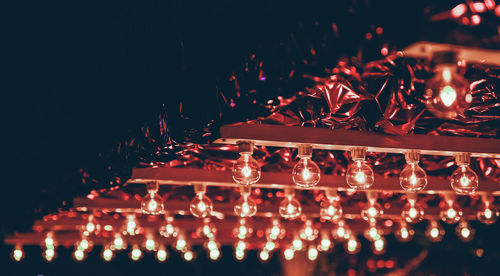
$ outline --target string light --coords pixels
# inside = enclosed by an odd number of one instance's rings
[[[249,186],[240,186],[240,192],[241,196],[240,198],[236,203],[234,207],[234,212],[235,212],[237,216],[244,217],[251,217],[255,215],[257,211],[257,205],[254,200],[250,197],[251,191],[251,187]]]
[[[273,251],[275,249],[276,245],[273,241],[267,241],[264,247],[265,250],[271,252],[269,251]]]
[[[154,251],[158,248],[158,244],[154,239],[154,238],[152,234],[147,234],[147,239],[144,241],[143,246],[147,251],[152,252],[150,251]]]
[[[355,254],[359,252],[361,248],[361,244],[359,240],[353,235],[351,235],[344,244],[344,249],[350,254]]]
[[[384,237],[380,237],[380,238],[372,242],[371,246],[374,254],[379,255],[385,253],[386,249],[386,241]]]
[[[113,250],[112,250],[110,245],[105,245],[107,246],[104,246],[102,251],[101,254],[102,259],[108,262],[112,260],[114,256],[114,254]]]
[[[239,261],[242,261],[246,256],[246,244],[244,241],[240,240],[236,243],[234,253],[235,258]]]
[[[317,249],[313,246],[310,246],[308,250],[308,259],[311,261],[313,261],[317,259],[318,255],[319,254]]]
[[[56,245],[56,243],[53,237],[53,233],[52,232],[48,232],[44,240],[44,244],[45,248],[50,249],[54,249]]]
[[[476,215],[479,221],[485,224],[492,224],[496,222],[499,216],[499,212],[497,208],[493,205],[492,200],[493,200],[491,196],[483,195],[482,196],[482,203]]]
[[[252,143],[254,142],[240,141],[238,143],[240,158],[234,163],[232,171],[232,175],[235,182],[244,185],[250,185],[257,182],[261,176],[261,170],[259,165],[256,160],[252,156],[254,144]]]
[[[209,217],[203,219],[203,225],[200,229],[199,227],[197,232],[201,235],[209,239],[210,239],[214,238],[217,232],[217,230],[212,224],[210,218],[207,218]]]
[[[97,220],[93,214],[90,214],[88,217],[87,223],[83,225],[82,226],[82,231],[83,235],[88,236],[95,233],[99,232],[100,228],[100,225]]]
[[[245,239],[249,237],[253,234],[253,228],[247,225],[247,222],[245,218],[240,218],[238,223],[234,230],[233,231],[234,236],[238,238],[239,239]]]
[[[284,254],[284,258],[288,261],[292,260],[294,257],[294,249],[290,247],[286,249],[285,249],[283,253]]]
[[[406,242],[410,241],[413,237],[415,233],[415,232],[405,221],[401,221],[400,224],[399,228],[394,233],[397,240],[401,242]]]
[[[456,193],[461,194],[474,194],[478,187],[478,177],[476,173],[469,167],[470,161],[470,154],[466,153],[460,153],[455,156],[456,162],[459,168],[453,172],[450,179],[452,188]]]
[[[332,235],[334,239],[340,240],[344,240],[348,238],[349,238],[350,232],[350,230],[348,226],[345,222],[344,220],[339,220],[332,230]]]
[[[263,262],[267,262],[269,260],[270,256],[270,255],[269,251],[268,251],[264,249],[265,250],[261,250],[258,255],[260,260]]]
[[[135,214],[128,214],[127,217],[127,222],[126,222],[124,234],[128,235],[133,236],[140,233],[140,229],[137,223]]]
[[[195,183],[194,188],[196,195],[193,199],[190,204],[190,210],[192,215],[196,217],[201,218],[206,217],[211,215],[213,208],[213,204],[211,200],[205,195],[206,191],[206,186],[203,184],[196,184]]]
[[[311,160],[312,154],[312,146],[303,144],[298,146],[298,156],[300,160],[294,167],[292,171],[292,176],[293,182],[297,185],[301,187],[313,187],[317,185],[320,180],[320,169],[316,163]]]
[[[329,189],[324,193],[326,194],[325,199],[321,202],[320,217],[325,220],[328,221],[333,220],[331,221],[336,221],[342,217],[343,211],[342,207],[340,204],[339,199],[337,193],[333,190]]]
[[[167,251],[165,246],[164,245],[160,245],[155,255],[156,259],[160,262],[164,262],[168,257],[168,251]]]
[[[420,152],[412,150],[405,153],[405,158],[407,164],[400,174],[400,184],[402,189],[408,192],[417,192],[422,190],[426,187],[427,183],[427,175],[425,171],[418,165],[420,158]]]
[[[162,198],[158,195],[159,185],[157,181],[152,181],[154,182],[150,182],[146,183],[147,195],[141,199],[141,208],[142,212],[146,214],[155,215],[160,214],[164,212],[164,203]]]
[[[466,242],[471,241],[474,237],[475,231],[474,229],[470,227],[469,223],[465,220],[463,220],[457,225],[456,229],[456,233],[458,237],[462,242]]]
[[[55,259],[56,255],[56,253],[55,248],[46,248],[43,253],[42,255],[47,262],[50,262]]]
[[[78,248],[74,250],[72,255],[73,255],[74,260],[78,262],[80,262],[84,260],[86,256],[85,252],[81,249]]]
[[[112,248],[114,250],[123,250],[127,248],[127,246],[121,234],[119,233],[115,233]]]
[[[176,241],[176,242],[175,246],[176,250],[180,251],[184,251],[186,249],[187,245],[187,243],[183,236],[179,236]]]
[[[353,162],[348,168],[346,174],[346,179],[349,186],[354,189],[366,189],[372,186],[374,182],[374,175],[373,171],[370,166],[366,164],[365,160],[366,152],[366,148],[352,148],[350,151]]]
[[[383,231],[377,227],[376,222],[374,221],[372,222],[370,222],[370,227],[364,231],[364,235],[367,240],[370,241],[374,241],[381,238]]]
[[[445,233],[445,231],[439,223],[435,220],[430,220],[425,232],[425,234],[430,241],[433,242],[438,242],[442,240]]]
[[[423,220],[424,216],[424,209],[418,204],[417,203],[417,194],[413,193],[409,193],[408,195],[407,193],[407,199],[408,201],[403,208],[401,214],[401,218],[405,221],[412,224],[417,223]]]
[[[304,225],[301,230],[300,228],[299,234],[300,238],[304,240],[312,241],[316,239],[318,236],[318,230],[312,227],[312,220],[309,219],[305,221]]]
[[[174,226],[174,218],[171,216],[167,215],[165,216],[166,224],[160,226],[159,231],[160,235],[167,238],[174,237],[176,237],[178,233],[178,231],[177,227]]]
[[[183,253],[183,259],[188,262],[191,262],[195,257],[195,255],[193,251],[189,250],[188,250]]]
[[[131,250],[129,254],[130,259],[134,260],[132,261],[137,261],[143,257],[143,254],[139,246],[137,245],[133,245]]]
[[[302,250],[303,248],[303,241],[296,236],[292,242],[292,246],[293,250],[298,251]]]
[[[16,261],[16,262],[20,262],[25,256],[25,254],[23,250],[21,245],[16,245],[13,249],[13,250],[11,254],[12,259]]]
[[[273,218],[272,221],[272,227],[267,229],[266,232],[267,237],[272,240],[282,239],[285,234],[285,230],[282,228],[281,227],[280,222],[278,218]]]
[[[280,204],[279,209],[280,216],[284,218],[284,219],[291,220],[295,219],[301,215],[302,209],[302,208],[299,201],[294,198],[294,189],[290,187],[288,187],[284,189],[285,198],[283,200]]]
[[[444,205],[445,207],[441,210],[440,215],[442,220],[447,223],[450,224],[456,223],[461,220],[463,214],[462,210],[459,205],[455,201],[455,196],[452,194],[445,194],[444,197]]]
[[[319,249],[324,252],[324,251],[328,251],[332,246],[332,242],[329,237],[327,233],[323,231],[321,235],[321,241],[320,239]]]
[[[220,250],[216,249],[212,250],[210,250],[209,253],[209,258],[213,261],[215,261],[219,259],[221,255],[221,254]]]
[[[379,216],[383,214],[383,210],[381,206],[377,201],[377,193],[372,191],[368,191],[367,190],[366,195],[368,202],[362,210],[361,215],[363,219],[369,222],[374,222]]]

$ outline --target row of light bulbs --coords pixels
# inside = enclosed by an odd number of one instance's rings
[[[374,173],[372,169],[365,161],[366,153],[366,148],[362,147],[354,147],[349,150],[353,161],[348,167],[346,174],[346,182],[351,189],[361,190],[369,188],[374,184]],[[313,150],[311,145],[302,144],[298,146],[298,156],[300,160],[294,167],[292,171],[292,180],[298,187],[309,188],[316,186],[320,180],[320,167],[311,159]],[[239,152],[241,156],[235,163],[232,170],[233,179],[238,183],[242,185],[250,185],[257,182],[260,179],[261,171],[257,161],[252,157],[253,149],[253,142],[239,142]],[[423,190],[427,185],[427,173],[418,165],[420,158],[420,153],[414,150],[410,150],[405,153],[406,165],[400,173],[400,184],[403,190],[407,192],[418,192]],[[461,194],[472,194],[478,189],[478,175],[469,167],[470,161],[470,154],[466,153],[460,153],[454,157],[459,168],[452,173],[450,180],[451,186],[456,193]]]

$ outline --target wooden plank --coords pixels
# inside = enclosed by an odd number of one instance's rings
[[[369,152],[403,153],[408,150],[418,150],[425,155],[433,155],[452,156],[457,153],[470,153],[472,157],[495,158],[500,158],[500,139],[428,135],[414,135],[394,136],[356,131],[337,129],[314,128],[260,124],[256,125],[241,125],[221,126],[220,131],[220,137],[214,143],[235,144],[240,140],[254,141],[256,145],[279,147],[295,147],[299,144],[311,144],[315,149],[334,150],[347,150],[353,147],[366,147]]]

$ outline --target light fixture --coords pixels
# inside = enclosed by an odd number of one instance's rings
[[[279,218],[276,217],[272,219],[272,227],[267,229],[266,230],[266,234],[267,238],[271,240],[275,240],[283,238],[285,234],[285,229],[282,228],[280,222]]]
[[[299,251],[303,249],[304,244],[302,240],[297,236],[296,235],[292,242],[292,247],[294,251]]]
[[[350,237],[351,231],[345,221],[341,219],[341,220],[338,221],[332,230],[332,232],[331,233],[333,238],[339,240],[344,240]]]
[[[160,235],[167,238],[172,237],[176,237],[178,233],[178,231],[177,227],[174,226],[174,219],[173,217],[169,215],[165,215],[165,217],[166,223],[161,226],[160,225],[159,231]]]
[[[219,249],[219,245],[215,240],[211,239],[206,243],[207,250],[208,249],[210,251],[214,250],[218,250]]]
[[[117,251],[123,250],[127,248],[127,246],[121,234],[119,233],[115,233],[113,242],[112,247],[113,250],[119,250]]]
[[[262,261],[260,262],[267,262],[269,260],[270,256],[270,255],[269,251],[268,251],[264,249],[260,251],[258,255],[260,260]]]
[[[72,255],[74,260],[78,262],[82,262],[85,258],[86,256],[85,251],[79,248],[75,248]]]
[[[82,231],[83,235],[88,236],[92,234],[98,233],[100,229],[100,225],[97,220],[95,216],[92,214],[91,213],[88,217],[87,222],[86,224],[82,225]]]
[[[415,233],[415,231],[411,228],[412,227],[405,222],[406,221],[401,221],[398,228],[397,229],[394,233],[395,236],[398,241],[402,242],[406,242],[410,241],[413,237]]]
[[[329,250],[332,246],[332,242],[329,237],[328,233],[322,230],[320,243],[318,247],[319,248],[321,252],[322,251],[324,252]]]
[[[456,223],[462,219],[463,213],[462,209],[461,208],[455,200],[455,195],[450,193],[446,193],[445,195],[444,193],[444,207],[440,212],[441,219],[445,222],[449,224],[451,224]]]
[[[175,249],[179,251],[185,251],[187,247],[187,243],[183,236],[181,235],[179,235],[176,241],[175,245]]]
[[[383,233],[382,229],[378,228],[376,224],[376,221],[373,221],[369,222],[369,224],[370,226],[363,232],[364,236],[368,241],[372,241],[372,242],[378,239],[380,239]]]
[[[214,238],[217,232],[217,228],[211,223],[211,219],[208,217],[203,219],[203,226],[202,226],[196,230],[200,236],[204,236],[205,238],[212,239]]]
[[[319,254],[317,249],[314,246],[310,245],[308,251],[308,255],[307,255],[309,260],[311,261],[315,261],[317,259],[318,255]]]
[[[403,190],[410,192],[417,192],[422,190],[426,187],[427,183],[427,175],[425,171],[418,165],[420,158],[420,153],[414,150],[410,150],[405,153],[405,157],[407,165],[403,169],[400,174],[400,184]]]
[[[205,195],[206,191],[206,187],[204,184],[198,183],[194,185],[194,190],[196,194],[194,198],[192,200],[190,204],[190,210],[192,215],[196,217],[201,218],[206,217],[211,215],[213,208],[213,204],[211,200]]]
[[[13,250],[11,254],[12,259],[16,261],[16,262],[20,262],[25,256],[25,254],[23,250],[22,245],[18,244],[13,248]]]
[[[405,221],[412,224],[417,223],[423,220],[424,216],[424,210],[417,202],[418,195],[415,193],[408,193],[407,196],[407,201],[408,201],[403,208],[401,214],[401,218]]]
[[[302,209],[302,208],[299,201],[294,198],[294,192],[295,194],[294,188],[290,187],[286,187],[284,190],[285,197],[281,203],[280,202],[279,211],[280,214],[284,219],[291,220],[295,219],[301,215]]]
[[[160,262],[164,262],[168,257],[168,252],[165,246],[166,245],[160,245],[155,255],[156,259]]]
[[[137,261],[143,257],[143,254],[139,246],[137,245],[133,245],[131,250],[129,254],[130,259],[134,260],[132,261]]]
[[[285,249],[283,253],[285,259],[288,261],[292,260],[294,257],[294,249],[292,247],[288,247],[290,248]]]
[[[430,220],[426,229],[425,234],[428,239],[432,242],[438,242],[442,240],[445,233],[445,231],[439,223],[435,220]]]
[[[93,242],[87,239],[86,236],[82,235],[82,239],[76,242],[74,247],[81,250],[86,251],[91,251],[93,244]]]
[[[427,109],[437,117],[442,118],[452,119],[464,114],[473,99],[469,89],[469,84],[463,76],[457,73],[456,58],[456,53],[451,51],[443,51],[439,52],[434,52],[433,59],[436,65],[434,78],[433,77],[426,82],[425,95]]]
[[[249,237],[253,234],[253,228],[251,227],[247,224],[247,220],[244,218],[240,218],[237,225],[233,230],[233,235],[239,239],[241,240],[245,239]]]
[[[244,241],[240,240],[239,240],[234,247],[234,256],[238,261],[242,261],[246,256],[246,244]]]
[[[244,217],[251,217],[255,215],[257,211],[257,205],[254,200],[250,197],[251,191],[251,186],[247,185],[249,186],[240,186],[240,192],[241,196],[239,200],[237,201],[234,207],[234,212],[235,212],[237,216]]]
[[[142,198],[141,203],[141,209],[143,213],[153,215],[161,214],[164,210],[164,203],[162,198],[158,195],[159,185],[157,181],[154,181],[146,183],[147,195]]]
[[[159,245],[158,244],[154,239],[153,235],[150,233],[149,233],[145,235],[147,237],[143,244],[143,246],[146,250],[150,252],[153,251],[157,250]]]
[[[54,234],[52,232],[48,232],[45,237],[44,242],[44,247],[48,249],[53,249],[55,248],[57,244],[54,238]]]
[[[361,248],[361,244],[359,240],[353,235],[351,235],[344,244],[344,248],[347,252],[349,254],[355,254],[359,252]]]
[[[470,161],[470,153],[460,153],[455,156],[456,164],[458,165],[458,169],[453,172],[450,179],[452,188],[456,193],[461,194],[474,194],[478,187],[478,177],[476,173],[469,167]]]
[[[320,217],[325,220],[328,221],[336,221],[342,217],[343,211],[339,198],[335,190],[329,189],[328,188],[325,192],[325,199],[321,202]]]
[[[101,251],[101,256],[104,261],[108,262],[112,260],[114,256],[114,253],[112,249],[111,250],[111,245],[106,245],[105,247],[104,245],[102,252]]]
[[[458,237],[462,242],[466,242],[471,241],[474,237],[475,231],[466,220],[461,220],[463,221],[460,221],[456,228],[456,233]]]
[[[384,237],[380,237],[380,238],[376,240],[371,243],[371,247],[374,254],[379,255],[385,253],[386,249],[386,243],[387,243]]]
[[[46,248],[42,254],[43,258],[48,262],[50,262],[54,260],[56,256],[56,249],[54,248]]]
[[[276,247],[276,246],[275,242],[274,242],[270,240],[266,242],[264,246],[264,249],[270,252],[271,251],[273,251]]]
[[[294,183],[298,186],[308,188],[316,186],[320,180],[320,169],[316,163],[311,160],[312,154],[312,145],[302,144],[298,146],[298,156],[300,159],[298,163],[294,167],[292,171],[292,178]]]
[[[373,191],[368,191],[367,190],[366,195],[368,203],[367,205],[366,203],[361,212],[361,215],[363,219],[369,222],[375,222],[378,217],[383,214],[383,210],[381,206],[377,201],[377,193]]]
[[[239,153],[241,155],[239,159],[233,164],[232,174],[234,181],[242,185],[250,185],[257,182],[260,178],[261,174],[261,170],[258,163],[252,156],[254,144],[253,142],[245,141],[238,141]]]
[[[302,228],[300,229],[299,234],[299,235],[301,239],[311,241],[315,240],[318,236],[318,229],[314,228],[313,229],[312,220],[308,219],[309,220],[306,220]]]
[[[346,179],[349,186],[354,189],[366,189],[372,186],[374,182],[374,175],[373,171],[369,165],[365,163],[366,149],[367,148],[358,147],[350,149],[351,156],[353,163],[349,165],[346,174]]]
[[[193,251],[189,250],[188,250],[183,253],[183,259],[188,262],[191,262],[195,257],[195,255]]]
[[[494,197],[483,194],[482,197],[482,203],[478,210],[477,215],[476,215],[479,221],[485,224],[492,224],[496,222],[499,216],[499,212],[497,208],[493,205],[493,198]]]
[[[221,253],[219,249],[213,249],[215,250],[210,250],[209,253],[209,258],[213,261],[215,261],[219,259],[221,255]]]

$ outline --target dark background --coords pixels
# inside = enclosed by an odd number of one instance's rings
[[[460,29],[455,22],[429,23],[429,14],[453,8],[459,1],[336,1],[313,2],[273,1],[79,1],[3,2],[1,15],[3,53],[2,64],[5,70],[2,79],[3,125],[5,168],[3,180],[0,238],[14,231],[28,231],[34,219],[62,207],[70,206],[72,197],[94,188],[81,184],[79,170],[86,167],[118,140],[156,117],[164,104],[174,128],[183,128],[179,113],[203,124],[218,117],[219,111],[216,96],[218,82],[230,72],[242,69],[245,58],[257,49],[284,40],[302,24],[328,24],[337,22],[340,36],[335,55],[326,55],[321,64],[333,66],[341,55],[354,56],[360,47],[366,47],[365,34],[377,26],[384,26],[385,41],[398,49],[420,40],[455,42],[457,31],[469,34],[467,44],[475,44],[484,33],[481,29]],[[95,250],[84,264],[75,264],[64,251],[53,264],[44,264],[38,247],[27,248],[28,257],[22,264],[13,264],[9,259],[10,247],[2,245],[0,258],[11,275],[90,275],[152,275],[152,271],[192,275],[215,274],[269,275],[280,270],[277,259],[262,267],[254,256],[241,264],[234,261],[228,248],[219,263],[213,264],[205,260],[193,265],[186,264],[177,257],[164,264],[158,264],[150,257],[134,265],[125,257],[120,257],[111,264],[103,264]],[[466,271],[486,274],[499,258],[486,249],[482,260],[472,254],[477,246],[498,248],[498,226],[485,228],[479,245],[463,245],[452,242],[431,247],[428,267],[435,273],[457,275]],[[403,247],[392,253],[404,255],[407,249]]]

